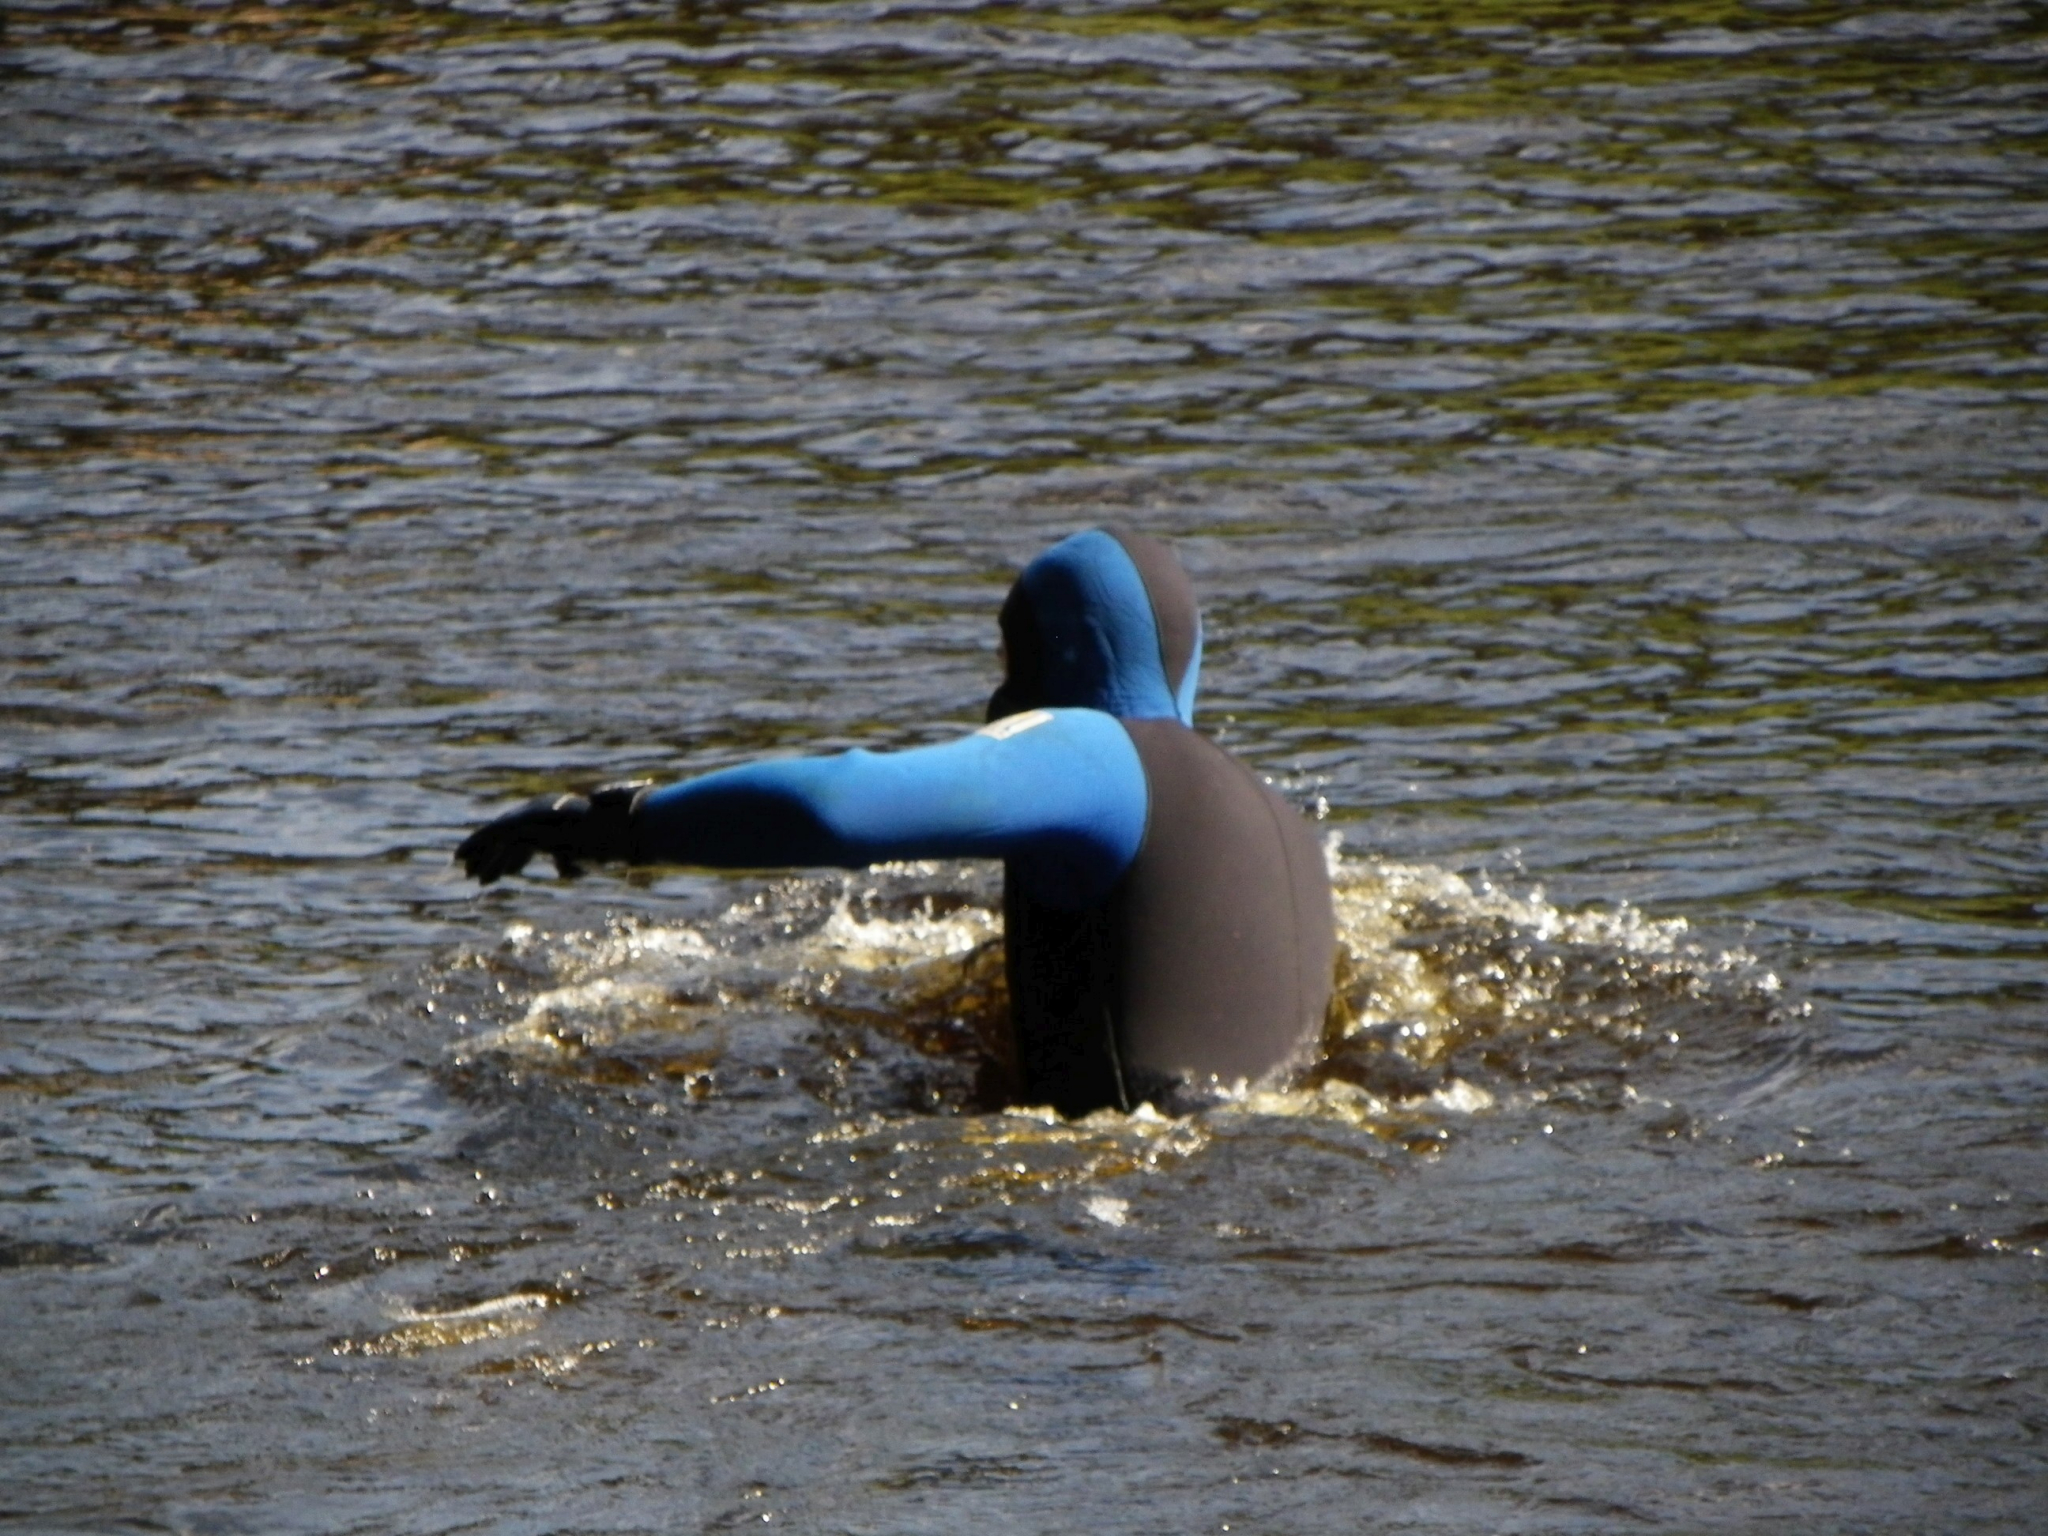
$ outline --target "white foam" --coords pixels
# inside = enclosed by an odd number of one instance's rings
[[[1455,1113],[1468,1115],[1492,1108],[1496,1102],[1493,1094],[1462,1079],[1453,1078],[1449,1083],[1431,1093],[1430,1102],[1440,1108]]]
[[[558,1297],[545,1293],[517,1292],[486,1299],[466,1306],[441,1309],[415,1309],[400,1307],[391,1314],[394,1321],[417,1323],[444,1323],[488,1320],[547,1310],[557,1304]]]
[[[1000,933],[998,915],[981,907],[962,907],[939,916],[927,911],[900,918],[861,918],[854,915],[847,900],[837,903],[823,926],[804,947],[829,954],[834,961],[862,970],[884,969],[966,953]]]
[[[1092,1195],[1083,1200],[1083,1208],[1090,1217],[1103,1224],[1116,1228],[1124,1227],[1130,1219],[1130,1203],[1126,1199],[1105,1195]]]

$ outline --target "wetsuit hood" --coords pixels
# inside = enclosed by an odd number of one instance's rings
[[[1013,586],[999,616],[1007,655],[1006,677],[989,702],[990,721],[1038,707],[1078,707],[1098,709],[1122,719],[1174,719],[1191,726],[1202,648],[1201,624],[1192,585],[1176,557],[1164,544],[1143,534],[1089,530],[1061,541],[1032,561]]]

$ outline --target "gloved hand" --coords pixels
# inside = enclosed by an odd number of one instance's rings
[[[475,830],[459,846],[455,855],[469,875],[485,885],[522,870],[535,854],[550,855],[561,877],[578,877],[584,864],[628,860],[631,853],[631,817],[650,785],[644,781],[603,786],[587,798],[572,794],[543,795]]]

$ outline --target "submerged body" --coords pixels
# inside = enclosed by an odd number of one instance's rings
[[[1309,826],[1237,761],[1191,728],[1202,637],[1191,586],[1169,550],[1142,536],[1089,531],[1057,544],[1025,569],[1002,609],[1007,675],[989,703],[990,724],[965,739],[905,752],[765,761],[660,788],[628,786],[537,801],[473,833],[458,852],[469,872],[487,883],[546,852],[569,874],[587,860],[745,868],[829,865],[856,868],[887,859],[996,856],[1004,861],[1007,969],[1021,1098],[1072,1114],[1159,1098],[1181,1082],[1258,1077],[1314,1039],[1330,994],[1335,936],[1326,868]]]

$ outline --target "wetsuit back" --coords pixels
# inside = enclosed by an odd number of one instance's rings
[[[1157,1098],[1180,1080],[1255,1078],[1314,1038],[1331,992],[1335,932],[1325,860],[1307,823],[1237,761],[1176,720],[1124,721],[1145,769],[1150,805],[1146,835],[1136,859],[1104,905],[1075,913],[1031,900],[1012,879],[1005,888],[1005,930],[1012,1014],[1024,1098],[1073,1114]]]
[[[1315,1037],[1333,984],[1334,926],[1326,863],[1308,824],[1241,764],[1189,727],[1201,636],[1191,586],[1169,550],[1142,535],[1083,535],[1049,552],[1021,577],[1002,613],[1010,673],[989,707],[992,717],[1043,704],[1111,706],[1136,748],[1146,781],[1144,841],[1106,901],[1079,910],[1036,899],[1014,863],[1006,867],[1005,936],[1011,1008],[1023,1097],[1074,1114],[1158,1097],[1179,1080],[1255,1078]],[[1129,563],[1119,570],[1101,546],[1113,543]],[[1113,586],[1129,572],[1136,595]],[[1078,553],[1060,569],[1063,550]]]

